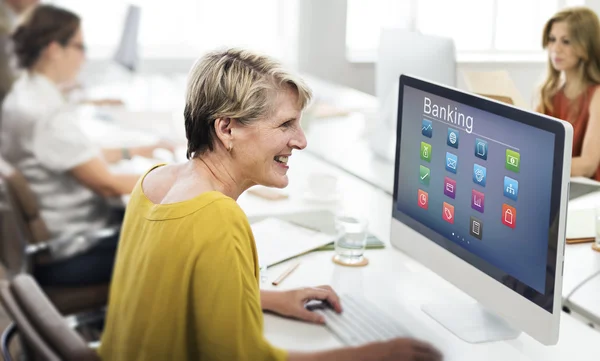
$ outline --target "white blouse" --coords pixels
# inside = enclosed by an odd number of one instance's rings
[[[37,197],[41,208],[41,214],[53,236],[70,236],[77,233],[106,226],[109,220],[110,208],[104,199],[80,183],[69,171],[73,168],[101,155],[99,147],[90,140],[82,130],[73,106],[69,105],[56,85],[49,79],[39,74],[24,72],[15,83],[3,104],[0,131],[0,155],[23,173]]]

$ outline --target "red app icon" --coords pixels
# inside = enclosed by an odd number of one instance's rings
[[[454,222],[454,208],[451,204],[444,202],[443,205],[443,210],[442,214],[443,220],[447,221],[449,223],[453,224]]]
[[[516,216],[517,216],[515,208],[506,204],[503,204],[502,209],[502,223],[507,226],[514,229],[516,225]]]
[[[424,209],[428,209],[428,193],[420,189],[418,191],[418,206]]]

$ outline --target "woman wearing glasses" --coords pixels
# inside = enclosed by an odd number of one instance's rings
[[[80,18],[69,11],[48,5],[41,5],[32,9],[12,36],[14,50],[22,73],[5,99],[2,109],[2,125],[0,129],[0,156],[23,174],[37,198],[40,206],[41,214],[53,237],[73,238],[73,235],[105,227],[114,222],[120,224],[104,198],[130,193],[138,179],[138,175],[120,175],[111,173],[107,164],[132,155],[151,156],[155,146],[121,149],[102,149],[88,139],[80,126],[75,107],[67,102],[61,90],[62,85],[74,82],[85,60],[84,47]],[[36,277],[41,284],[71,286],[81,284],[104,283],[110,280],[117,241],[116,237],[109,242],[94,245],[88,244],[69,244],[62,248],[53,250],[53,256],[64,260],[36,268]]]

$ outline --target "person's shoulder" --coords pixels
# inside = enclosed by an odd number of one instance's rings
[[[250,228],[248,218],[237,202],[233,199],[217,191],[213,191],[208,194],[209,200],[197,215],[199,222],[202,226],[212,230],[217,233],[222,234],[233,234],[231,233],[241,234],[250,233]]]
[[[34,85],[25,71],[15,81],[3,102],[3,111],[22,117],[32,117],[37,118],[41,116],[45,116],[56,111],[59,107],[57,103],[50,101],[44,92],[38,86]]]
[[[595,107],[596,106],[600,106],[600,84],[593,84],[589,86],[588,90],[590,98],[590,104],[591,106],[593,102]]]
[[[600,84],[595,84],[590,86],[589,91],[589,101],[588,110],[590,115],[595,115],[600,114]],[[597,116],[592,117],[597,119]]]
[[[247,222],[247,218],[244,212],[235,200],[217,191],[214,191],[210,193],[211,200],[206,205],[203,210],[207,213],[210,214],[213,219],[219,223],[224,224],[235,224]]]

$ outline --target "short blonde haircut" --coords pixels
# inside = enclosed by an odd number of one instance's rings
[[[302,110],[308,105],[313,93],[303,80],[284,69],[280,63],[272,58],[242,49],[228,49],[223,51],[215,51],[207,54],[196,62],[189,73],[185,108],[184,112],[186,135],[188,141],[187,152],[188,159],[201,154],[206,151],[213,151],[215,138],[214,123],[217,118],[233,118],[244,124],[268,117],[274,111],[273,104],[278,92],[284,91],[289,87],[293,88],[298,96],[298,107]]]

